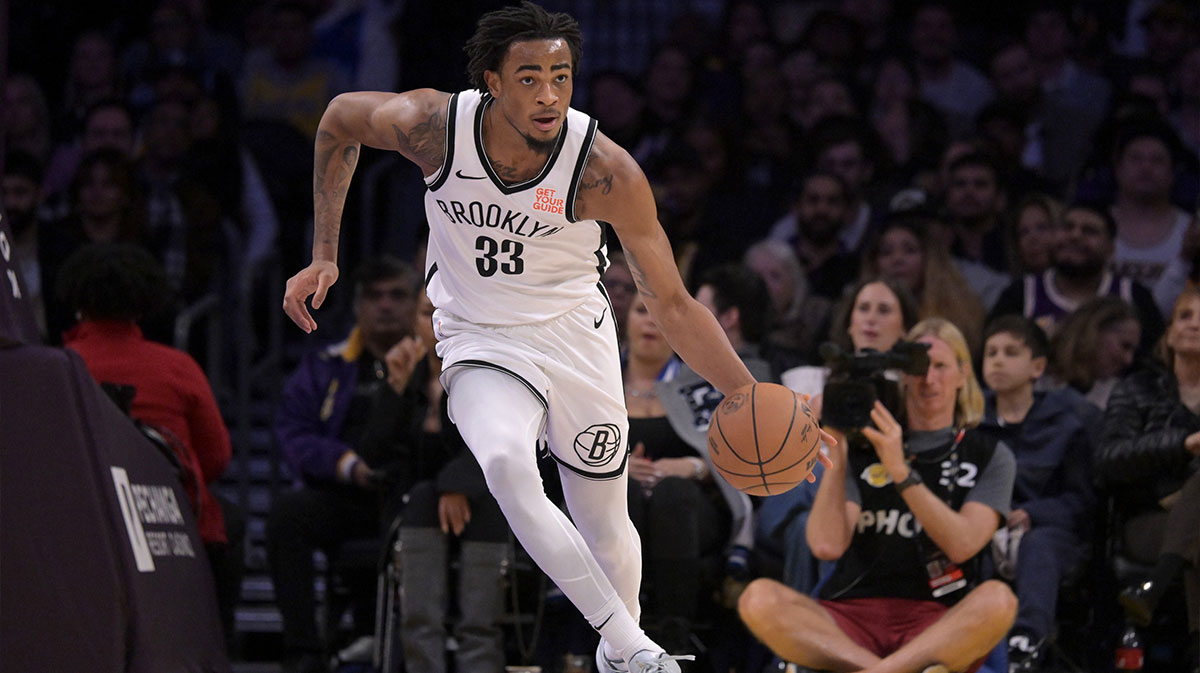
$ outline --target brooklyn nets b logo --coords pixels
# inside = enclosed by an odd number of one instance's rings
[[[616,425],[610,424],[595,424],[578,434],[574,441],[574,449],[581,460],[590,467],[595,467],[607,464],[617,455],[621,445],[620,431]]]

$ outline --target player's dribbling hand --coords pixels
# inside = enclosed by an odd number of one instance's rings
[[[808,405],[815,421],[819,422],[821,409],[822,397],[821,395],[816,396],[815,398],[805,393],[798,393],[797,396]],[[837,447],[841,442],[839,437],[829,433],[818,425],[820,432],[820,438],[823,443],[829,447]],[[831,469],[833,464],[830,458],[824,451],[818,450],[818,459],[825,469]],[[815,483],[817,477],[810,472],[805,479],[810,483]]]
[[[296,325],[307,333],[314,331],[318,326],[306,307],[307,298],[312,295],[312,307],[318,309],[324,301],[329,288],[336,282],[339,273],[337,265],[332,261],[314,260],[310,265],[293,276],[286,283],[283,309]]]

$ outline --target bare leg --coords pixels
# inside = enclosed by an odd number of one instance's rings
[[[739,614],[752,633],[779,657],[806,667],[839,673],[859,670],[881,662],[878,656],[851,640],[840,628],[829,613],[815,601],[774,580],[758,578],[747,586],[738,603]]]
[[[911,673],[936,663],[943,664],[952,671],[964,671],[976,660],[986,655],[1007,633],[1016,619],[1017,601],[1011,590],[1002,582],[990,580],[977,587],[915,638],[877,664],[865,668],[863,673]]]

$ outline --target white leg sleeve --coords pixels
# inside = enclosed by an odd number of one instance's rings
[[[507,374],[484,368],[464,368],[449,379],[449,411],[462,437],[479,462],[490,489],[522,546],[606,640],[621,652],[647,646],[648,641],[574,525],[544,494],[536,462],[536,443],[546,410],[521,382]],[[576,494],[572,509],[619,509],[628,523],[626,493],[609,484],[608,491],[587,489]],[[632,526],[627,524],[624,544],[630,544]],[[640,563],[639,557],[616,564]],[[615,518],[604,523],[616,529]],[[612,500],[599,501],[601,495]]]
[[[642,569],[640,537],[628,514],[628,474],[627,469],[619,478],[601,481],[588,479],[560,466],[559,471],[567,507],[578,530],[633,618],[640,619],[639,595]]]

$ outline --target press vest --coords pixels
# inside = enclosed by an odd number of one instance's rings
[[[950,567],[930,568],[931,563],[948,563],[948,559],[922,529],[871,448],[851,445],[847,469],[855,478],[861,496],[862,506],[850,546],[838,561],[833,573],[819,593],[822,599],[885,597],[938,601],[950,605],[962,598],[979,580],[979,555],[958,567],[958,574]],[[909,465],[920,474],[924,485],[951,508],[960,510],[969,491],[989,463],[996,448],[995,442],[974,430],[966,432],[956,446],[922,452]]]

